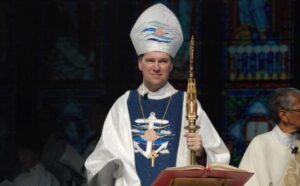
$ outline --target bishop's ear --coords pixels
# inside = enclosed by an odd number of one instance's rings
[[[138,67],[141,72],[142,70],[142,60],[143,59],[139,58],[138,63]]]

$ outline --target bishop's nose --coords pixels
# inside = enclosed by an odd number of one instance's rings
[[[154,64],[154,70],[159,71],[160,69],[160,64],[157,60]]]

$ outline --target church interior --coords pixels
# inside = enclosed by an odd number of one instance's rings
[[[194,71],[197,85],[197,98],[231,153],[231,165],[237,166],[248,144],[256,135],[271,130],[273,126],[266,104],[268,96],[275,88],[290,87],[300,88],[300,57],[299,14],[299,0],[262,0],[258,16],[247,6],[239,6],[240,0],[118,0],[42,0],[36,1],[0,0],[0,83],[0,181],[13,178],[18,168],[16,150],[20,142],[36,142],[36,148],[40,148],[49,138],[55,137],[68,142],[83,160],[87,155],[90,145],[99,139],[105,117],[115,100],[127,90],[136,88],[142,83],[142,76],[137,67],[137,57],[129,36],[130,31],[135,21],[142,11],[153,4],[159,2],[168,6],[178,17],[183,29],[184,41],[174,61],[174,69],[169,80],[177,89],[186,91],[189,68],[189,44],[191,36],[195,37]],[[257,1],[247,1],[251,4]]]

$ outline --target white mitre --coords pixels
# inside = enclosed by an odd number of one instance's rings
[[[130,35],[132,41],[135,49],[138,55],[145,54],[143,53],[154,51],[158,51],[165,52],[169,54],[174,58],[181,45],[183,41],[183,36],[181,26],[177,18],[173,12],[164,5],[159,3],[150,7],[143,12],[137,20],[132,29]]]

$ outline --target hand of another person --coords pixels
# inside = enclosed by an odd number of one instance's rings
[[[187,141],[187,143],[188,149],[193,151],[197,154],[195,155],[201,157],[204,153],[204,149],[202,143],[202,139],[199,133],[191,133],[189,132],[184,135],[186,137]]]

